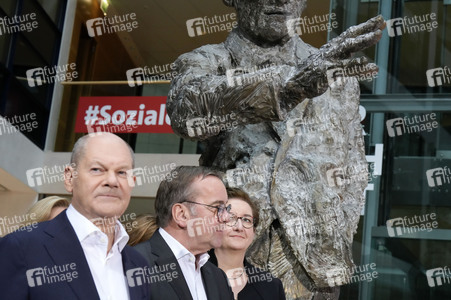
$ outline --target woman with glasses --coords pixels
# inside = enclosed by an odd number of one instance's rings
[[[259,214],[258,209],[246,192],[237,188],[227,188],[228,204],[231,205],[230,220],[227,222],[223,232],[223,242],[221,247],[217,248],[210,252],[210,261],[215,264],[226,273],[234,294],[234,299],[243,300],[268,299],[285,299],[285,295],[281,281],[273,276],[268,272],[255,267],[246,261],[245,255],[246,251],[251,244],[254,238],[255,230],[259,221]]]

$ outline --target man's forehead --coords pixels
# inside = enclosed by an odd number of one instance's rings
[[[216,194],[222,193],[225,198],[223,199],[216,197],[216,200],[227,201],[227,194],[224,183],[221,179],[213,175],[209,175],[204,177],[197,177],[191,185],[191,187],[193,194],[201,195],[212,194]]]
[[[124,161],[124,163],[132,163],[132,159],[130,151],[124,141],[119,138],[120,140],[115,139],[107,137],[101,138],[97,138],[93,137],[88,139],[85,145],[82,157],[82,160],[87,160],[91,162],[95,161],[100,162],[105,160],[108,158],[110,159],[115,158]]]

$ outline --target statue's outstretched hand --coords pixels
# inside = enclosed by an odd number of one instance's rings
[[[370,63],[366,57],[351,58],[353,54],[376,44],[382,36],[382,31],[385,27],[385,22],[382,16],[379,15],[361,24],[349,28],[339,36],[331,40],[320,48],[317,52],[308,57],[297,69],[297,71],[287,82],[285,91],[282,92],[282,97],[287,104],[294,105],[298,103],[289,103],[293,101],[296,102],[295,98],[300,99],[292,96],[300,96],[300,98],[311,98],[323,94],[329,86],[327,78],[327,71],[336,68],[351,69],[356,70],[352,74],[357,76],[377,72],[378,68],[374,63]]]

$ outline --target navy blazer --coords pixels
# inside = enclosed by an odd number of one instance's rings
[[[149,272],[151,279],[153,275],[154,280],[150,280],[151,284],[151,300],[191,300],[193,299],[188,286],[184,278],[181,268],[172,251],[161,235],[157,230],[150,239],[135,246],[136,250],[142,254],[147,260],[151,268]],[[201,272],[204,286],[206,290],[206,295],[209,300],[233,300],[233,293],[230,287],[225,273],[208,261],[201,269]],[[168,274],[174,274],[169,277]],[[171,280],[164,280],[165,278]]]
[[[0,239],[0,299],[11,300],[59,300],[63,299],[68,300],[76,299],[83,300],[91,300],[100,299],[83,250],[74,230],[68,219],[65,210],[51,221],[43,222],[30,230],[16,231]],[[149,298],[149,286],[136,275],[142,273],[141,270],[148,266],[144,258],[129,246],[125,246],[122,252],[124,275],[128,284],[130,299],[144,300]]]

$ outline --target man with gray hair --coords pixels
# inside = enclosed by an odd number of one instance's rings
[[[141,299],[149,297],[149,282],[141,275],[148,267],[144,258],[132,248],[126,245],[129,238],[125,230],[118,220],[125,211],[130,201],[132,185],[129,176],[134,164],[133,152],[127,143],[117,136],[109,133],[101,133],[94,135],[87,135],[79,139],[74,147],[70,165],[65,169],[65,186],[67,191],[72,194],[72,202],[68,209],[64,211],[51,221],[40,223],[32,231],[21,231],[12,233],[0,240],[0,298],[17,300],[36,299],[56,300],[61,299],[110,299],[114,300]]]
[[[159,228],[149,240],[137,245],[136,249],[147,259],[151,267],[152,280],[151,299],[163,299],[167,300],[188,299],[201,300],[212,299],[216,300],[227,299],[233,299],[233,293],[229,286],[225,273],[208,261],[209,256],[206,251],[222,245],[222,227],[229,218],[230,205],[226,206],[227,198],[227,193],[221,178],[221,174],[211,169],[204,167],[182,166],[173,170],[166,180],[162,181],[158,189],[155,202],[155,212]]]

